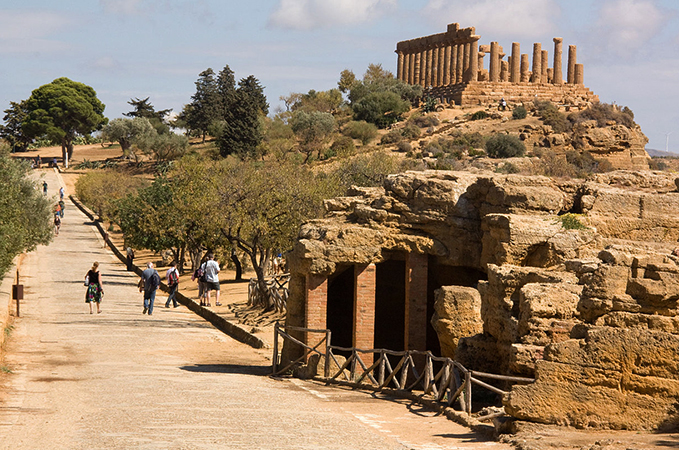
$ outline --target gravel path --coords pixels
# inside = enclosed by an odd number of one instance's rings
[[[276,380],[268,377],[270,350],[257,351],[235,341],[216,330],[185,308],[164,309],[164,294],[157,299],[154,316],[142,315],[141,297],[136,288],[137,280],[107,250],[85,216],[68,202],[61,233],[49,247],[41,247],[26,257],[20,271],[26,288],[22,311],[7,345],[4,363],[13,373],[0,375],[0,449],[333,449],[449,449],[510,448],[505,445],[484,441],[466,428],[401,401],[378,399],[368,394],[296,380]],[[99,261],[105,292],[101,314],[90,315],[84,297],[83,277],[94,260]],[[57,173],[47,171],[50,194],[57,192],[60,181]]]

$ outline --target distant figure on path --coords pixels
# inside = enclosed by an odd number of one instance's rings
[[[61,223],[61,217],[59,211],[57,211],[54,216],[54,227],[55,235],[58,236],[59,234]]]
[[[146,269],[142,272],[142,276],[139,285],[139,291],[144,293],[144,305],[143,314],[152,315],[156,291],[160,284],[160,278],[158,273],[155,269],[153,263],[149,262]]]
[[[134,256],[135,258],[135,254],[133,250],[129,245],[126,249],[127,265],[127,271],[132,271]]]
[[[101,275],[98,269],[99,263],[95,261],[91,269],[87,273],[85,279],[85,283],[88,287],[86,293],[85,300],[89,305],[90,314],[93,314],[92,302],[96,303],[97,307],[97,314],[101,313],[100,303],[104,293],[101,279]]]
[[[64,196],[65,192],[65,191],[63,187],[60,187],[59,191],[60,199],[61,200],[63,201]]]
[[[194,272],[192,275],[192,281],[197,281],[198,285],[198,294],[200,306],[206,306],[207,304],[205,299],[206,293],[206,287],[205,268],[206,262],[202,262]]]
[[[42,183],[43,189],[43,194],[46,195],[47,195],[48,187],[48,185],[46,181],[43,181],[43,185]]]
[[[60,215],[63,219],[64,215],[65,204],[63,200],[60,200],[58,203],[58,204],[60,208]]]
[[[221,303],[219,302],[220,292],[220,288],[218,274],[220,270],[219,264],[214,260],[214,255],[210,252],[207,257],[208,257],[205,267],[206,289],[207,306],[211,306],[210,301],[210,295],[211,291],[215,290],[215,306],[221,306]]]
[[[170,268],[166,271],[166,278],[168,286],[170,291],[165,307],[168,308],[170,307],[171,300],[175,309],[179,306],[176,299],[176,295],[178,290],[179,282],[179,273],[176,267],[176,261],[172,261]]]

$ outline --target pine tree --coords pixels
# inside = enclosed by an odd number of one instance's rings
[[[187,125],[190,129],[200,131],[204,142],[209,128],[215,120],[219,120],[219,105],[218,88],[217,83],[214,77],[214,72],[210,67],[199,74],[199,78],[196,82],[196,93],[192,96],[192,100],[186,119]]]

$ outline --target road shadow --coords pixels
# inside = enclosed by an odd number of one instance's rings
[[[205,373],[217,373],[242,374],[258,376],[266,376],[270,375],[272,370],[270,365],[251,365],[229,364],[195,364],[197,365],[185,366],[180,367],[180,369],[190,372]]]

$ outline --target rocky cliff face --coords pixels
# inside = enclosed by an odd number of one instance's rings
[[[514,417],[537,422],[633,429],[651,429],[671,426],[678,418],[675,406],[679,397],[679,258],[670,255],[679,237],[679,221],[672,212],[679,210],[679,195],[673,174],[647,172],[613,172],[578,181],[557,181],[544,177],[428,171],[390,176],[382,189],[354,189],[349,196],[327,201],[328,217],[305,224],[289,257],[292,274],[288,324],[303,325],[303,277],[307,274],[332,274],[340,265],[379,263],[395,251],[429,254],[444,266],[475,269],[488,275],[471,291],[456,285],[437,292],[435,324],[443,352],[473,369],[537,376],[534,384],[514,388],[504,404]],[[576,212],[585,229],[566,229],[563,214]]]

